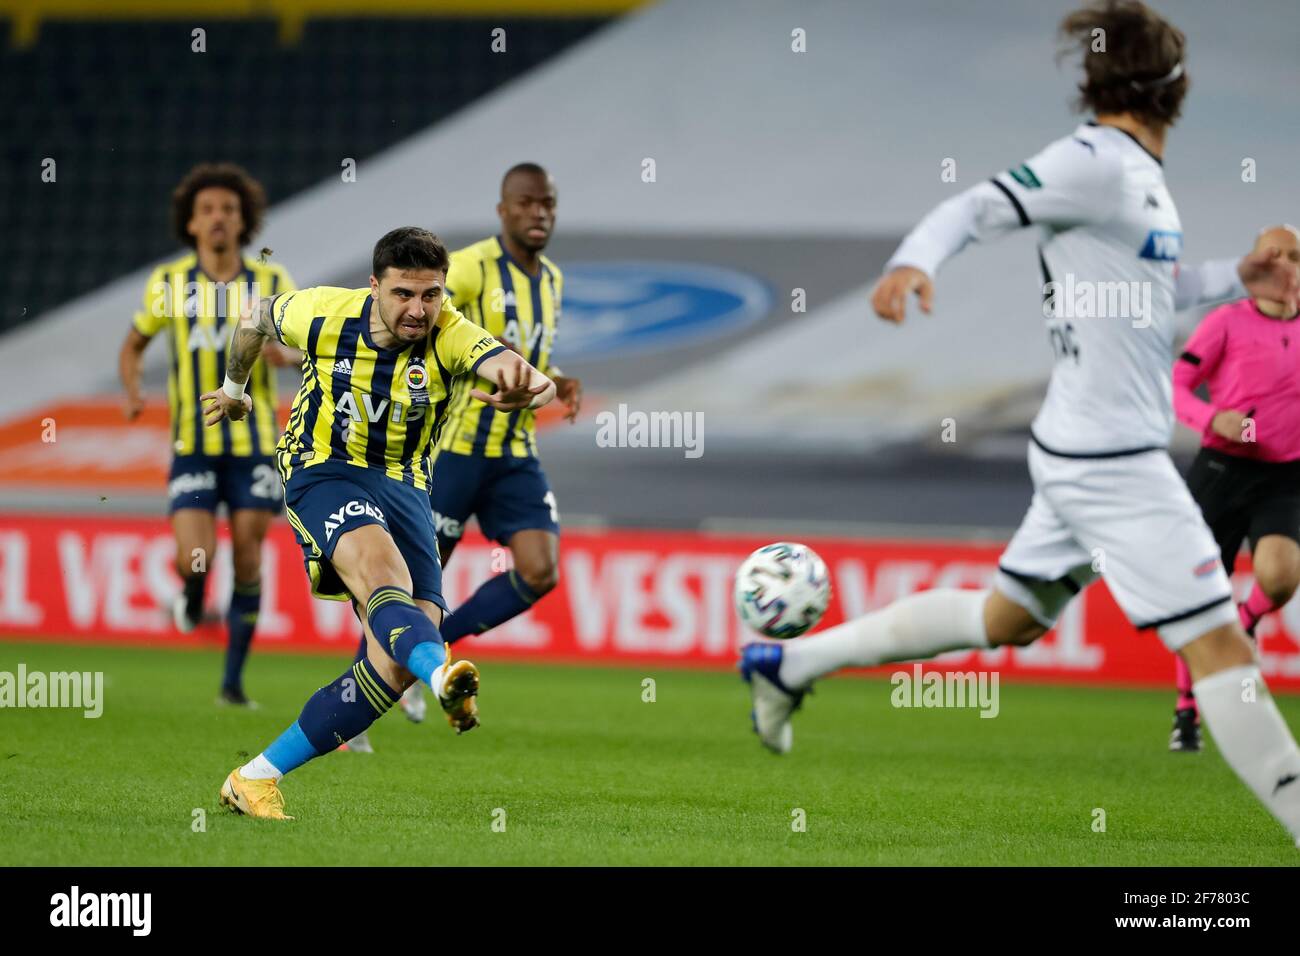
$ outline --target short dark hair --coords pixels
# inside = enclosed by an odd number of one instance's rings
[[[214,187],[231,190],[239,196],[243,225],[238,241],[241,247],[247,245],[260,229],[266,207],[266,194],[261,184],[239,165],[229,162],[214,162],[195,165],[172,192],[172,221],[174,233],[181,242],[192,247],[197,245],[196,238],[189,234],[187,227],[192,216],[195,198],[201,190]]]
[[[501,184],[501,189],[503,196],[506,183],[510,178],[516,174],[524,173],[537,175],[547,178],[549,174],[544,167],[536,163],[530,162],[522,162],[516,164],[507,170],[502,179]]]
[[[384,235],[375,245],[372,258],[372,273],[377,279],[382,277],[387,268],[392,267],[402,270],[424,270],[447,271],[449,264],[449,255],[445,246],[439,238],[428,230],[419,227],[409,226],[395,229]]]
[[[1078,87],[1074,108],[1099,113],[1133,113],[1149,121],[1172,125],[1179,117],[1181,106],[1190,84],[1183,70],[1186,46],[1185,34],[1139,0],[1101,0],[1066,15],[1059,27],[1061,46],[1058,59],[1081,51],[1084,76]],[[1099,38],[1104,49],[1094,49],[1096,30],[1105,31]]]

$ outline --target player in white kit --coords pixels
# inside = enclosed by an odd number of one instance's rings
[[[1055,361],[1044,404],[1032,424],[1028,458],[1034,493],[1026,516],[1002,556],[991,590],[931,589],[820,633],[780,644],[756,643],[743,648],[741,670],[752,689],[755,729],[767,747],[784,754],[792,745],[791,715],[814,680],[837,669],[927,658],[946,651],[1029,644],[1046,633],[1071,598],[1101,575],[1133,625],[1151,629],[1189,664],[1203,716],[1229,765],[1300,842],[1300,750],[1265,687],[1250,644],[1240,626],[1215,540],[1165,449],[1173,427],[1171,373],[1175,310],[1246,294],[1294,302],[1298,294],[1294,271],[1268,250],[1196,267],[1178,266],[1182,229],[1160,165],[1166,129],[1176,120],[1186,88],[1183,34],[1140,2],[1115,0],[1071,13],[1060,26],[1066,45],[1084,50],[1080,103],[1097,117],[1014,168],[939,205],[902,241],[873,292],[872,305],[881,318],[901,323],[907,297],[915,292],[928,313],[938,266],[972,241],[988,241],[1020,228],[1037,227],[1047,330]],[[1106,52],[1094,51],[1097,28],[1105,30]]]

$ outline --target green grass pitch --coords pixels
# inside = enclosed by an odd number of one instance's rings
[[[840,864],[1295,865],[1296,852],[1281,829],[1228,770],[1211,745],[1198,757],[1166,752],[1173,694],[1002,684],[1000,716],[981,720],[977,711],[893,709],[886,681],[847,678],[824,681],[796,718],[795,751],[781,758],[763,751],[749,730],[747,689],[734,675],[656,668],[581,668],[484,662],[481,728],[458,739],[434,709],[425,725],[410,725],[396,708],[370,731],[376,754],[331,753],[290,775],[283,784],[291,824],[249,820],[219,809],[218,789],[229,770],[257,752],[294,719],[311,690],[341,673],[343,657],[253,654],[247,684],[262,709],[250,712],[214,706],[220,661],[216,651],[95,648],[0,642],[0,671],[104,671],[106,704],[99,720],[69,710],[0,710],[0,863],[21,865]],[[1292,727],[1300,729],[1300,698],[1278,700]],[[642,701],[645,677],[655,678],[655,702]],[[1105,832],[1093,831],[1096,808],[1105,811]]]

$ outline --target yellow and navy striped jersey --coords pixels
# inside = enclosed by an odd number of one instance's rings
[[[504,350],[502,345],[471,323],[445,301],[428,340],[399,348],[381,348],[374,343],[370,329],[373,300],[370,289],[315,287],[279,296],[272,304],[273,325],[281,343],[304,350],[303,381],[293,403],[289,424],[277,447],[279,471],[286,482],[294,471],[331,460],[382,470],[388,476],[427,491],[430,483],[429,453],[444,418],[454,381],[459,377],[471,380],[481,361]]]
[[[223,419],[219,428],[205,428],[201,394],[220,388],[225,378],[226,351],[233,326],[239,321],[243,308],[263,297],[293,290],[293,283],[283,266],[244,257],[242,273],[228,283],[214,281],[201,270],[195,252],[155,268],[144,291],[143,309],[134,316],[133,325],[140,334],[151,337],[166,329],[172,353],[168,381],[172,444],[175,454],[233,455],[243,457],[272,455],[280,432],[273,370],[261,359],[253,366],[247,388],[253,399],[253,414],[239,422]]]
[[[543,374],[547,372],[560,313],[563,278],[558,266],[542,255],[537,276],[530,276],[505,250],[496,236],[452,253],[446,286],[451,303],[490,335],[507,342]],[[536,456],[535,412],[529,408],[503,414],[469,396],[474,387],[490,393],[497,389],[497,383],[469,376],[454,384],[447,425],[438,444],[441,451],[490,457]]]

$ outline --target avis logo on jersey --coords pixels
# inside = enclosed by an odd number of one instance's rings
[[[526,355],[539,354],[536,350],[545,335],[545,352],[549,353],[552,349],[555,332],[555,328],[546,326],[538,322],[533,323],[528,339],[524,341],[518,319],[512,317],[506,323],[502,332],[501,339],[518,351]]]
[[[336,412],[344,420],[339,424],[346,429],[352,423],[365,423],[374,424],[386,419],[392,423],[413,422],[423,417],[428,406],[428,397],[426,391],[421,402],[415,403],[408,405],[385,398],[376,400],[372,394],[350,390],[339,397],[336,404]]]
[[[413,422],[422,418],[431,403],[427,388],[429,374],[420,356],[412,357],[403,377],[409,394],[409,403],[395,402],[391,398],[351,389],[341,394],[336,403],[336,412],[341,418],[340,427],[345,428],[364,422],[374,424],[386,419],[392,423]],[[344,358],[334,368],[334,375],[352,376],[352,362]]]

